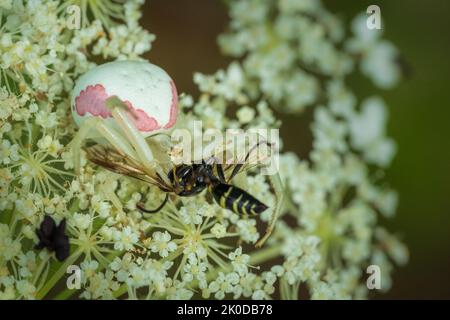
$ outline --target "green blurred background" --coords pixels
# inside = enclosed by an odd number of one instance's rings
[[[422,299],[437,298],[450,298],[450,197],[448,193],[450,182],[450,152],[449,147],[450,121],[450,0],[417,0],[337,1],[327,0],[324,4],[348,23],[355,14],[366,9],[371,4],[379,4],[385,25],[385,37],[393,42],[400,50],[412,68],[411,77],[392,90],[383,92],[375,88],[366,80],[358,76],[350,78],[349,85],[360,99],[380,92],[390,107],[389,134],[397,141],[399,151],[386,177],[389,184],[399,191],[400,199],[397,218],[386,223],[389,229],[397,232],[410,248],[411,259],[409,265],[395,270],[393,288],[386,294],[373,296],[377,298],[418,298]],[[142,24],[157,36],[154,46],[147,58],[164,68],[175,79],[179,92],[197,93],[191,77],[194,71],[211,73],[227,65],[230,59],[222,56],[216,42],[216,36],[226,28],[228,20],[226,9],[220,0],[151,0],[146,2]],[[283,121],[281,133],[285,140],[287,149],[296,151],[302,156],[306,156],[311,144],[311,136],[308,125],[311,115],[307,113],[301,117],[281,117]]]

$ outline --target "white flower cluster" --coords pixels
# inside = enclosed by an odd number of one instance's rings
[[[307,160],[289,152],[281,155],[280,171],[285,188],[285,201],[282,215],[272,236],[262,249],[253,246],[263,231],[259,221],[267,223],[275,206],[275,197],[268,181],[255,170],[240,174],[232,181],[270,207],[261,217],[243,217],[219,207],[204,194],[191,198],[172,197],[159,213],[147,216],[135,208],[139,202],[150,208],[164,201],[165,194],[156,188],[107,171],[83,159],[81,175],[74,175],[71,151],[66,147],[77,130],[71,119],[69,94],[76,79],[103,59],[137,59],[151,47],[154,36],[139,26],[141,0],[127,1],[125,5],[112,0],[87,0],[80,30],[67,29],[64,13],[67,1],[0,1],[0,299],[30,299],[78,297],[88,299],[174,299],[207,298],[298,299],[300,288],[306,287],[311,299],[365,298],[364,271],[368,264],[380,265],[383,289],[389,289],[393,262],[401,265],[408,261],[408,252],[404,245],[377,224],[377,216],[394,217],[397,201],[396,192],[377,182],[395,153],[395,144],[386,134],[387,109],[380,97],[365,99],[358,108],[355,96],[346,88],[344,77],[360,62],[361,71],[381,87],[390,87],[401,78],[394,63],[383,64],[397,52],[378,35],[370,37],[361,30],[360,16],[353,25],[355,36],[347,42],[340,21],[315,0],[239,1],[230,3],[230,31],[218,37],[222,50],[238,59],[212,75],[195,74],[194,79],[201,92],[198,100],[187,94],[180,95],[180,113],[176,126],[191,130],[194,121],[203,120],[203,129],[250,128],[279,128],[281,124],[272,110],[298,112],[306,106],[315,107],[312,125],[313,148]],[[56,261],[53,253],[33,248],[38,241],[36,232],[46,214],[59,222],[66,218],[71,255],[62,263]],[[64,289],[67,266],[78,263],[82,274],[80,290]]]
[[[249,0],[230,3],[230,30],[219,37],[219,43],[224,53],[242,59],[245,81],[240,79],[241,89],[253,97],[263,94],[276,108],[289,112],[300,111],[306,107],[321,104],[325,100],[334,100],[323,93],[325,88],[333,86],[336,81],[341,81],[353,71],[355,64],[360,63],[362,72],[373,80],[376,85],[382,88],[390,88],[398,82],[401,75],[398,63],[398,53],[391,43],[380,38],[382,32],[369,30],[366,26],[367,17],[363,14],[357,17],[352,24],[354,37],[347,41],[345,37],[345,29],[340,20],[325,9],[320,1],[314,0],[299,1],[295,0],[265,1]]]

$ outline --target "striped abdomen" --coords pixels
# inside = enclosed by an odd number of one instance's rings
[[[230,210],[237,214],[248,215],[255,215],[260,213],[269,208],[264,204],[245,191],[237,187],[226,184],[220,183],[216,185],[211,187],[210,190],[216,202],[222,207]]]

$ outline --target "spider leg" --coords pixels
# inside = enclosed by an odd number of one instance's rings
[[[136,159],[137,157],[136,153],[131,146],[126,140],[122,138],[120,134],[101,119],[97,117],[91,117],[84,122],[77,133],[74,138],[69,144],[67,148],[71,150],[74,161],[74,168],[76,173],[79,174],[81,165],[80,162],[81,156],[81,152],[83,141],[90,137],[90,136],[95,130],[110,143],[119,153],[126,154],[131,157]]]
[[[149,145],[131,120],[126,111],[126,107],[122,101],[116,97],[112,97],[108,99],[107,103],[111,108],[112,115],[134,148],[142,165],[144,165],[150,175],[154,175],[155,172],[159,174],[164,181],[169,184],[168,178],[159,165],[158,166]]]

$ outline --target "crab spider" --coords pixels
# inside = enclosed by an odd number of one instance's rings
[[[164,176],[163,172],[157,163],[162,163],[164,159],[159,158],[155,159],[155,155],[149,144],[137,129],[132,121],[123,104],[118,98],[112,97],[107,100],[107,104],[110,106],[112,117],[120,128],[120,130],[118,130],[104,121],[101,117],[92,117],[86,120],[80,128],[70,146],[73,150],[74,164],[77,173],[80,169],[80,153],[84,141],[90,138],[104,138],[120,153],[142,163],[145,167],[147,173],[152,174],[158,173]]]
[[[147,62],[129,61],[117,61],[98,66],[81,77],[77,82],[73,91],[72,102],[72,114],[75,121],[79,126],[79,130],[69,146],[73,153],[75,170],[78,174],[80,170],[80,155],[84,142],[88,139],[93,139],[99,142],[106,140],[119,153],[141,163],[148,174],[159,174],[163,179],[167,180],[166,174],[161,165],[170,162],[166,150],[161,150],[163,142],[154,143],[147,137],[152,137],[172,127],[176,123],[177,109],[177,93],[174,83],[164,70]]]

